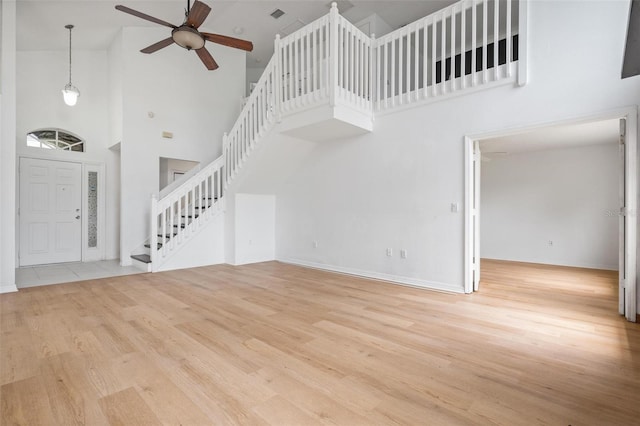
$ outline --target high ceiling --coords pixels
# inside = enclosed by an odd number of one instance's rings
[[[73,48],[83,50],[106,50],[121,27],[128,26],[160,27],[159,26],[115,10],[115,5],[121,4],[177,25],[183,22],[187,1],[163,0],[121,1],[101,0],[18,0],[17,5],[17,50],[66,50],[68,46],[68,31],[63,27],[67,24],[75,25],[73,32]],[[248,55],[247,66],[257,68],[264,66],[273,54],[273,41],[277,33],[283,34],[286,27],[302,23],[308,23],[328,13],[331,0],[289,0],[279,1],[257,0],[204,0],[213,10],[199,30],[246,39],[254,42],[254,51]],[[355,23],[376,13],[394,29],[434,12],[454,2],[450,0],[338,0],[338,8],[344,11],[345,18]],[[285,12],[284,16],[276,20],[269,15],[278,8]]]

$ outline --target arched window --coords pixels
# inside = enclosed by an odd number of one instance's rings
[[[78,152],[84,152],[84,140],[64,130],[50,128],[33,131],[27,134],[27,146],[48,149],[54,149]]]

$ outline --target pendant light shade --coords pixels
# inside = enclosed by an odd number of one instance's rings
[[[70,106],[74,106],[77,102],[77,100],[80,94],[78,89],[74,86],[70,84],[67,84],[63,90],[62,90],[64,102],[68,105]]]
[[[71,49],[71,30],[75,27],[69,24],[65,26],[69,31],[69,81],[62,91],[63,95],[63,99],[65,103],[70,106],[74,106],[77,102],[77,100],[80,95],[79,90],[72,84],[71,77],[72,64]]]

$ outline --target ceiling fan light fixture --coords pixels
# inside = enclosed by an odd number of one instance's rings
[[[177,28],[172,31],[172,37],[174,42],[180,46],[188,50],[197,50],[203,48],[205,43],[205,40],[201,34],[196,30],[188,26],[182,26]]]

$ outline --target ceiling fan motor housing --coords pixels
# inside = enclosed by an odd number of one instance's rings
[[[172,38],[175,43],[184,48],[188,50],[196,50],[200,49],[204,47],[205,41],[204,37],[195,29],[187,25],[183,25],[176,28],[172,31]]]

